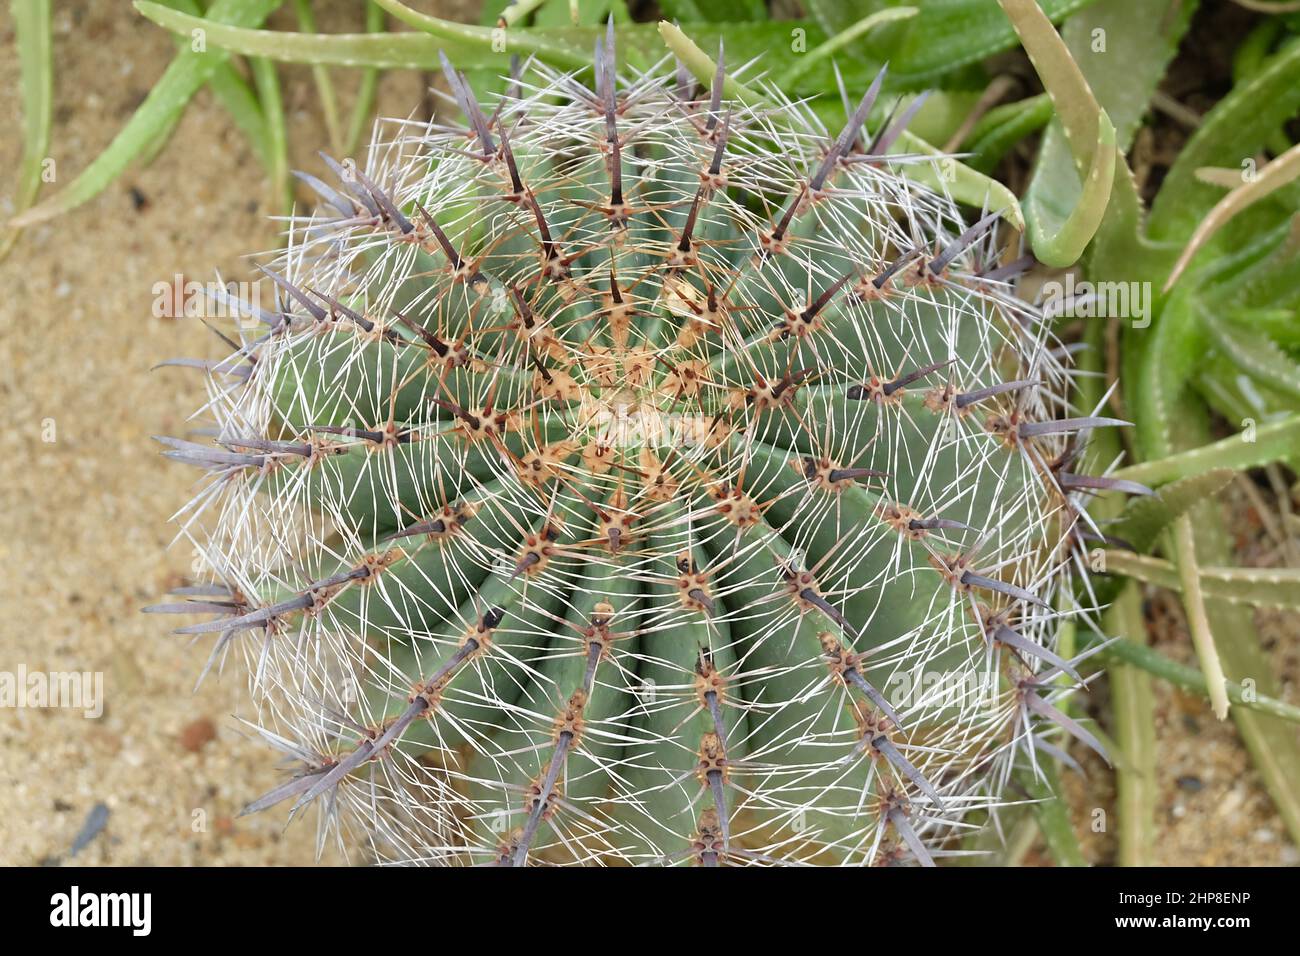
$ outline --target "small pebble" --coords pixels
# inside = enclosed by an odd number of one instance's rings
[[[1176,783],[1182,789],[1189,792],[1198,792],[1202,790],[1204,786],[1203,782],[1196,776],[1188,775],[1177,777]]]
[[[216,728],[210,718],[201,717],[186,725],[180,733],[179,741],[183,749],[189,752],[197,752],[216,737]]]
[[[74,839],[70,849],[70,855],[75,856],[99,835],[107,823],[110,813],[108,806],[101,802],[94,805],[90,811],[81,829]]]

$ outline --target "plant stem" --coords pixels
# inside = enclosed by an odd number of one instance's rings
[[[270,183],[273,210],[280,214],[288,214],[292,207],[292,189],[287,156],[287,134],[279,81],[274,61],[263,58],[257,58],[252,61],[253,74],[262,106],[271,161],[268,171]]]
[[[362,137],[376,98],[379,70],[373,67],[366,68],[362,75],[342,151],[344,156],[350,156],[355,152]],[[366,33],[378,34],[384,32],[384,11],[375,2],[368,2],[366,12]]]
[[[1176,686],[1208,696],[1208,686],[1203,674],[1195,668],[1181,664],[1148,647],[1121,638],[1108,645],[1099,655],[1104,661],[1130,663]],[[1225,693],[1238,710],[1245,709],[1300,724],[1300,708],[1272,697],[1257,693],[1252,687],[1249,694],[1243,685],[1234,681],[1226,681]]]
[[[313,78],[318,93],[331,147],[337,153],[343,153],[343,135],[335,91],[328,69],[323,65],[314,65],[312,69]],[[313,34],[317,32],[314,16],[310,0],[294,0],[295,10],[300,28],[304,33]]]
[[[1156,760],[1155,707],[1151,675],[1140,668],[1128,663],[1110,662],[1108,666],[1112,698],[1112,716],[1117,744],[1125,758],[1116,768],[1119,863],[1124,866],[1149,866],[1155,841],[1155,812],[1157,793],[1155,775]],[[1138,587],[1132,584],[1124,588],[1106,615],[1107,630],[1130,635],[1133,642],[1145,646],[1147,638]]]

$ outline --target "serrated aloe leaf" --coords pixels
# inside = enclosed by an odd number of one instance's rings
[[[1300,144],[1268,163],[1254,178],[1239,186],[1220,200],[1203,218],[1192,234],[1165,283],[1165,290],[1171,288],[1199,251],[1208,244],[1213,236],[1236,216],[1253,204],[1300,177]]]
[[[1199,576],[1201,587],[1207,597],[1232,603],[1289,610],[1300,610],[1300,570],[1288,568],[1212,568],[1202,567]],[[1121,573],[1147,583],[1174,590],[1181,590],[1183,583],[1172,563],[1163,559],[1109,549],[1104,553],[1108,570],[1113,573]]]
[[[1293,459],[1300,454],[1300,415],[1293,415],[1278,421],[1261,424],[1242,433],[1199,448],[1177,453],[1161,459],[1149,460],[1117,470],[1115,476],[1154,486],[1216,468],[1243,470],[1282,460]]]
[[[1203,418],[1204,411],[1189,390],[1190,375],[1203,333],[1196,322],[1194,308],[1185,289],[1181,289],[1168,304],[1142,359],[1146,379],[1138,396],[1140,413],[1139,446],[1147,456],[1167,454],[1184,443],[1193,423]],[[1203,589],[1199,574],[1195,532],[1189,516],[1185,514],[1174,520],[1170,535],[1188,626],[1209,691],[1214,712],[1221,721],[1227,717],[1229,703],[1224,687],[1225,678],[1215,636],[1211,631]]]
[[[1237,706],[1233,717],[1268,791],[1293,840],[1300,840],[1300,750],[1293,727],[1253,709]],[[1246,607],[1211,598],[1206,608],[1210,628],[1215,635],[1226,676],[1243,684],[1243,698],[1261,698],[1265,695],[1278,696],[1279,689],[1254,623],[1254,612]],[[1234,559],[1230,535],[1222,512],[1215,503],[1207,501],[1196,506],[1190,519],[1198,558],[1202,566],[1221,566]],[[1174,429],[1175,448],[1204,442],[1209,430],[1208,416],[1194,406],[1189,411],[1180,410]]]
[[[1206,286],[1202,298],[1207,308],[1247,327],[1257,327],[1284,348],[1300,348],[1300,325],[1294,322],[1295,306],[1300,300],[1300,221],[1290,221],[1274,228],[1244,245],[1235,255],[1224,255],[1213,271],[1204,273]]]
[[[956,200],[972,207],[1000,211],[1006,222],[1016,229],[1026,228],[1024,214],[1014,193],[999,181],[943,154],[940,150],[911,133],[904,131],[890,153],[911,153],[932,157],[936,162],[924,164],[908,164],[902,167],[903,174],[923,185],[939,191],[946,191]]]
[[[1216,494],[1230,482],[1234,472],[1229,469],[1215,469],[1175,481],[1163,486],[1151,497],[1133,497],[1116,523],[1107,527],[1107,533],[1131,544],[1136,552],[1145,553],[1153,547],[1160,533],[1176,519],[1198,502]]]
[[[1261,385],[1243,374],[1231,360],[1221,353],[1215,351],[1195,377],[1194,386],[1197,392],[1214,412],[1229,422],[1243,423],[1248,427],[1251,422],[1282,420],[1291,414],[1294,404],[1288,395],[1275,392],[1267,386]],[[1283,457],[1278,462],[1292,466],[1295,459]]]
[[[1161,0],[1102,0],[1068,19],[1061,28],[1061,38],[1095,99],[1116,127],[1116,144],[1125,151],[1151,97],[1189,22],[1195,4],[1181,4],[1173,15]],[[1121,157],[1117,159],[1112,195],[1093,247],[1093,272],[1107,277],[1140,276],[1165,256],[1149,245],[1141,232],[1143,212],[1130,172]],[[1058,220],[1068,215],[1079,193],[1080,170],[1060,124],[1051,124],[1042,139],[1027,200],[1037,202]]]
[[[269,169],[269,153],[267,132],[261,106],[249,84],[232,64],[226,62],[217,68],[208,84],[230,114],[237,127],[244,133],[259,161]],[[195,0],[169,0],[166,5],[196,17],[202,15],[202,11]],[[155,149],[160,149],[181,117],[177,112],[169,127],[156,140]],[[189,38],[177,36],[177,43],[183,46],[189,43]]]
[[[1117,144],[1122,151],[1127,151],[1149,110],[1151,98],[1173,60],[1199,6],[1198,0],[1189,0],[1171,8],[1161,0],[1099,0],[1068,19],[1060,28],[1061,37],[1086,80],[1097,102],[1115,124]]]
[[[20,208],[31,204],[39,188],[41,165],[47,155],[52,118],[53,83],[51,10],[49,0],[12,0],[11,5],[20,65],[23,103],[24,137],[23,161],[18,174],[19,186],[14,203]]]
[[[1244,82],[1240,83],[1207,114],[1170,169],[1153,204],[1148,225],[1152,238],[1185,242],[1208,212],[1220,199],[1220,189],[1196,180],[1196,169],[1217,166],[1242,168],[1242,163],[1255,155],[1271,133],[1300,109],[1300,44],[1292,44],[1273,57],[1266,67]]]
[[[1202,672],[1205,676],[1212,709],[1219,720],[1225,720],[1230,706],[1226,691],[1226,679],[1216,639],[1212,630],[1206,607],[1201,574],[1195,547],[1193,524],[1188,514],[1174,519],[1172,530],[1173,550],[1176,560],[1176,569],[1190,633]]]
[[[1063,221],[1053,222],[1045,207],[1039,204],[1032,193],[1027,203],[1030,246],[1037,258],[1046,265],[1065,268],[1078,260],[1099,229],[1107,208],[1116,172],[1117,158],[1113,129],[1108,118],[1102,113],[1100,133],[1093,154],[1093,164],[1085,174],[1083,186],[1074,207]]]
[[[1300,365],[1280,349],[1264,334],[1257,332],[1241,323],[1229,323],[1205,310],[1200,314],[1216,345],[1226,354],[1236,367],[1257,381],[1294,398],[1300,399]]]
[[[1000,0],[1001,6],[1013,24],[1052,101],[1074,161],[1078,187],[1070,196],[1064,195],[1064,184],[1053,194],[1031,188],[1027,201],[1029,236],[1034,255],[1046,264],[1063,267],[1075,263],[1096,232],[1106,211],[1117,168],[1124,160],[1116,151],[1116,132],[1105,110],[1100,107],[1071,52],[1034,0]]]
[[[716,61],[701,49],[695,41],[678,26],[667,21],[660,21],[657,28],[666,46],[702,84],[711,84],[717,69]],[[723,96],[734,99],[752,106],[758,106],[765,102],[763,95],[732,76],[726,75],[723,79]]]
[[[1224,321],[1235,326],[1243,326],[1267,338],[1278,347],[1288,352],[1300,351],[1300,324],[1295,321],[1295,310],[1285,308],[1265,308],[1240,310],[1226,315]]]

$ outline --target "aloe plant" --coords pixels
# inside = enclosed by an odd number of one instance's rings
[[[1122,153],[1116,157],[1111,199],[1082,265],[1089,278],[1154,291],[1149,315],[1110,315],[1122,360],[1107,372],[1119,374],[1124,404],[1138,425],[1132,451],[1138,462],[1115,475],[1156,485],[1171,481],[1158,502],[1134,502],[1123,515],[1109,504],[1093,509],[1110,534],[1137,537],[1126,544],[1146,552],[1162,539],[1168,561],[1111,552],[1108,570],[1181,591],[1201,673],[1186,673],[1142,647],[1141,622],[1129,594],[1109,624],[1136,642],[1110,648],[1109,657],[1206,693],[1221,720],[1231,711],[1292,839],[1300,835],[1300,799],[1295,790],[1300,757],[1286,704],[1264,714],[1236,682],[1249,680],[1265,695],[1275,692],[1249,610],[1237,604],[1296,608],[1293,569],[1261,571],[1231,569],[1223,519],[1209,496],[1226,483],[1223,470],[1295,462],[1300,451],[1295,383],[1296,248],[1292,227],[1300,162],[1276,130],[1300,107],[1300,49],[1292,38],[1267,49],[1280,33],[1277,21],[1266,21],[1240,50],[1235,88],[1201,120],[1164,179],[1147,216]],[[1086,142],[1091,128],[1070,119],[1109,110],[1125,148],[1197,7],[1192,3],[1173,10],[1163,3],[1104,0],[1065,26],[1062,56],[1079,64],[1073,83],[1043,75],[1063,123],[1052,126],[1039,157],[1026,213],[1066,205],[1079,195],[1077,143]],[[1117,735],[1131,742],[1120,784],[1122,862],[1149,863],[1155,748],[1143,729],[1155,716],[1147,678],[1123,667],[1115,675]],[[1042,55],[1052,29],[1032,4],[1001,0],[1028,49]],[[1100,372],[1106,324],[1092,320],[1085,333],[1094,369]],[[1210,444],[1209,412],[1216,412],[1241,433]],[[1097,447],[1106,461],[1120,452],[1108,435]],[[1279,144],[1272,163],[1259,157],[1267,144]],[[1097,398],[1096,388],[1084,388],[1085,400]],[[1115,70],[1117,59],[1135,67]]]

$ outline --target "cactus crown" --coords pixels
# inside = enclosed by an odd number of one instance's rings
[[[333,162],[335,184],[299,174],[322,198],[319,210],[290,224],[288,247],[267,270],[276,298],[232,356],[209,368],[213,445],[168,439],[172,455],[211,474],[184,520],[216,575],[168,610],[215,610],[218,618],[181,631],[216,636],[209,664],[241,651],[251,676],[262,737],[298,761],[291,779],[249,807],[319,804],[323,836],[357,827],[381,860],[443,862],[930,862],[999,799],[1016,752],[1033,749],[1043,719],[1087,735],[1048,703],[1059,670],[1051,608],[1081,520],[1072,499],[1090,484],[1070,472],[1080,430],[1106,420],[1068,417],[1070,374],[1038,308],[1017,298],[1011,284],[1025,262],[999,267],[992,215],[967,228],[954,202],[903,174],[936,168],[934,157],[899,155],[894,145],[908,115],[868,130],[879,79],[834,139],[809,109],[768,88],[768,106],[726,101],[721,64],[711,90],[670,75],[616,76],[612,33],[596,50],[594,89],[530,62],[489,112],[450,65],[446,75],[469,129],[389,120],[378,128],[364,168]]]

